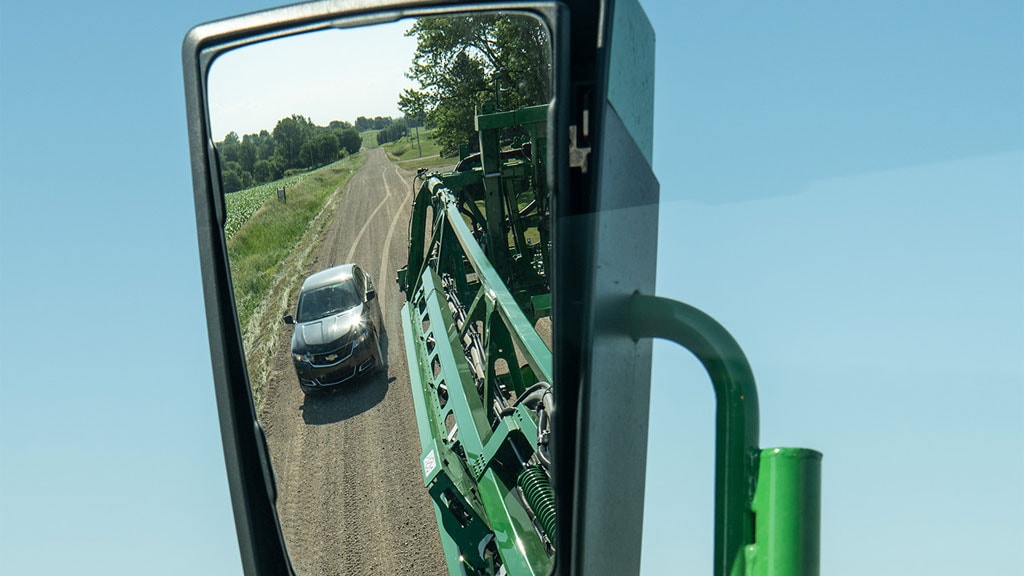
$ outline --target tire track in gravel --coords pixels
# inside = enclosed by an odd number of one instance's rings
[[[400,326],[400,303],[405,299],[394,283],[395,271],[405,263],[407,246],[400,222],[409,222],[413,173],[398,169],[380,149],[366,150],[367,159],[362,169],[349,180],[319,249],[307,268],[305,274],[346,262],[356,262],[373,276],[384,318],[387,373],[352,382],[336,390],[304,397],[299,389],[290,357],[290,338],[282,338],[274,354],[261,421],[265,429],[278,487],[278,513],[295,572],[303,576],[343,574],[447,574],[433,511],[420,474],[419,442]],[[290,308],[294,310],[296,294],[290,295]]]

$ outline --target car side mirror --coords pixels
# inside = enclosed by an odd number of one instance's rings
[[[376,291],[372,289],[366,291],[366,301],[368,302],[374,300],[376,297]]]
[[[293,316],[289,314],[289,315],[284,316],[283,321],[285,324],[290,325],[294,325],[294,320]]]

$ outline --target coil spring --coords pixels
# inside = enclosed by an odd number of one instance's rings
[[[550,542],[554,543],[555,538],[556,516],[554,494],[547,475],[539,466],[527,466],[518,478],[517,484],[522,491],[527,503],[533,511],[537,520],[541,526]]]

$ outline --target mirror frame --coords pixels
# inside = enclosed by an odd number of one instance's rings
[[[569,116],[579,125],[585,99],[595,98],[595,76],[599,68],[599,22],[604,2],[445,2],[434,0],[325,0],[252,13],[196,26],[187,33],[182,47],[187,117],[203,289],[218,413],[232,505],[243,567],[245,574],[295,574],[285,548],[276,510],[277,491],[265,437],[253,404],[235,306],[223,227],[226,217],[216,152],[211,134],[206,98],[208,73],[215,59],[226,51],[277,38],[326,29],[369,25],[414,17],[437,16],[478,11],[514,11],[533,14],[547,25],[551,33],[554,96],[548,124],[549,142],[562,144],[548,146],[548,181],[552,184],[554,249],[552,278],[553,366],[558,393],[556,397],[557,424],[552,426],[553,482],[557,496],[559,527],[555,572],[568,575],[578,555],[574,526],[581,511],[576,508],[575,492],[583,483],[578,474],[577,431],[580,426],[577,404],[582,379],[580,365],[589,319],[586,290],[573,297],[558,296],[560,290],[588,288],[592,256],[590,224],[573,224],[572,216],[592,212],[594,203],[588,194],[569,194],[570,190],[591,190],[590,176],[569,175]],[[589,49],[577,50],[570,38],[583,36]],[[569,5],[581,16],[570,30]]]

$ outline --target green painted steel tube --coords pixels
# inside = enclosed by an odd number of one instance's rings
[[[488,297],[492,299],[518,349],[523,355],[539,379],[551,382],[552,356],[550,350],[510,293],[495,269],[490,265],[489,261],[459,212],[454,198],[448,193],[445,202],[445,213],[457,240],[463,248],[463,253],[487,291]]]
[[[757,489],[752,508],[756,515],[756,545],[748,547],[746,558],[750,576],[819,576],[820,566],[821,452],[802,448],[773,448],[761,451]]]
[[[635,294],[629,304],[630,332],[633,338],[661,338],[675,342],[693,353],[708,372],[716,394],[716,439],[714,576],[730,576],[735,566],[743,562],[744,548],[754,542],[753,514],[750,509],[757,475],[759,429],[757,392],[752,371],[744,354],[737,342],[717,321],[694,307],[665,298]]]

